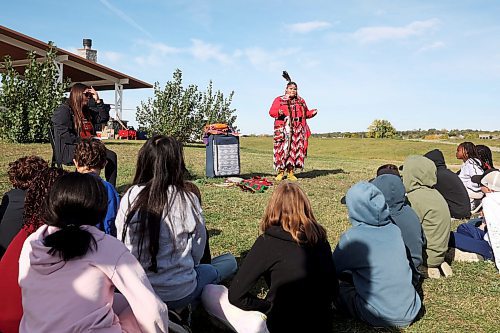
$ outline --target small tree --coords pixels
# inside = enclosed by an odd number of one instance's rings
[[[370,138],[391,138],[395,137],[396,133],[396,130],[389,121],[385,120],[381,120],[375,119],[372,123],[368,128],[367,137]]]
[[[23,143],[42,142],[48,142],[48,129],[50,125],[50,118],[54,110],[63,100],[64,93],[68,86],[69,82],[59,83],[55,81],[57,70],[55,60],[57,50],[50,41],[50,46],[42,63],[37,61],[35,52],[29,52],[27,56],[28,63],[22,76],[15,69],[9,56],[5,58],[3,64],[4,71],[2,75],[0,93],[0,138],[13,142]]]
[[[217,122],[226,123],[230,125],[234,124],[236,116],[232,114],[236,111],[230,107],[232,101],[233,91],[227,99],[220,91],[213,93],[211,81],[206,92],[199,92],[196,85],[189,85],[186,89],[182,85],[182,73],[178,68],[173,74],[173,80],[166,83],[165,87],[162,91],[158,82],[155,83],[154,90],[154,97],[149,99],[145,102],[141,102],[141,106],[137,108],[136,119],[140,126],[145,129],[148,135],[161,134],[172,136],[182,142],[186,142],[190,140],[201,136],[203,128],[207,124]]]

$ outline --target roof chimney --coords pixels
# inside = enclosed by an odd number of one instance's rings
[[[78,49],[78,55],[87,59],[94,62],[97,62],[97,50],[92,50],[92,40],[90,39],[83,39],[83,49]]]

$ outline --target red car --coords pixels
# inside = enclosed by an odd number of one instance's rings
[[[123,129],[118,131],[118,139],[136,140],[137,138],[137,132],[133,129],[127,129],[125,130]]]

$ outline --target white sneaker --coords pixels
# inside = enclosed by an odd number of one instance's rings
[[[439,268],[430,268],[423,266],[421,266],[422,268],[421,272],[425,279],[426,278],[434,279],[438,279],[442,276],[441,275]]]
[[[453,274],[452,268],[450,266],[445,260],[440,266],[440,269],[445,277],[451,277]]]
[[[468,252],[463,251],[458,249],[453,249],[453,259],[454,261],[463,262],[475,262],[484,261],[484,258],[480,255],[476,253]]]

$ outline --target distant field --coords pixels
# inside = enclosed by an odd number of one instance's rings
[[[436,147],[443,151],[446,161],[456,171],[461,163],[455,157],[456,146],[442,143],[393,140],[359,139],[328,139],[312,138],[310,148],[305,170],[298,174],[300,184],[310,197],[316,217],[326,227],[332,248],[336,245],[341,233],[349,228],[346,207],[340,204],[340,199],[351,185],[358,181],[373,178],[378,166],[388,163],[401,164],[408,154],[423,154]],[[499,332],[498,313],[500,306],[500,279],[492,263],[453,263],[454,277],[424,282],[426,313],[425,317],[404,331],[409,332]],[[221,188],[213,185],[224,180],[204,178],[205,150],[202,145],[186,145],[185,152],[188,167],[203,194],[203,206],[210,235],[211,248],[214,255],[229,251],[240,259],[249,249],[258,235],[258,224],[272,190],[262,194],[251,194],[236,188]],[[271,178],[274,173],[272,167],[272,138],[241,138],[242,178],[257,175]],[[107,141],[107,147],[117,152],[119,159],[118,189],[123,192],[130,183],[134,173],[137,152],[143,142]],[[6,174],[7,163],[27,154],[38,154],[49,159],[51,154],[50,145],[14,145],[0,142],[0,188],[4,193],[9,187]],[[355,321],[337,318],[335,322],[335,332],[383,332],[386,330],[375,330]],[[202,317],[203,322],[195,325],[196,332],[217,332],[213,325]],[[483,144],[500,145],[499,141],[482,140]],[[500,164],[500,153],[494,153],[494,160]]]

